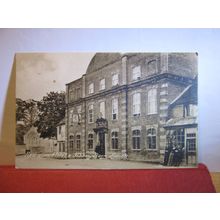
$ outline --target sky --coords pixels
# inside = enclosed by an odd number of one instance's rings
[[[220,171],[220,137],[219,133],[220,127],[220,98],[219,100],[220,88],[220,29],[166,29],[161,29],[0,29],[0,123],[2,120],[4,105],[9,79],[15,53],[26,52],[44,53],[77,52],[88,52],[92,53],[99,52],[177,52],[198,52],[198,61],[199,69],[198,79],[199,123],[199,149],[198,156],[199,162],[205,163],[211,171]],[[53,57],[43,56],[46,60],[40,62],[51,62],[48,79],[48,88],[53,88],[55,85],[61,89],[64,84],[77,78],[81,74],[85,72],[86,67],[76,67],[71,56],[66,60],[65,59],[60,63],[56,63]],[[62,71],[62,74],[67,74],[69,78],[60,82],[53,83],[54,78],[60,79],[64,79],[64,75],[61,76],[61,67],[66,64],[66,69]],[[35,74],[37,78],[39,73],[43,75],[41,65],[36,62],[37,70]],[[30,65],[26,67],[26,74],[31,67]],[[42,91],[42,95],[39,93],[39,98],[48,91]],[[71,62],[67,64],[69,58]]]
[[[91,59],[94,55],[94,53],[17,53],[16,56],[16,97],[24,100],[33,99],[38,101],[42,99],[45,95],[51,91],[65,91],[65,84],[77,79],[87,72],[86,71],[88,65]]]

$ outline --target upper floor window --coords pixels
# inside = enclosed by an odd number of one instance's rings
[[[73,122],[73,110],[70,110],[69,117],[69,121],[71,125]]]
[[[147,70],[149,75],[157,73],[157,61],[156,60],[152,60],[148,62],[147,66]]]
[[[119,76],[116,72],[116,74],[113,74],[112,77],[112,86],[115,86],[119,84]]]
[[[147,143],[148,149],[156,149],[156,129],[152,128],[151,128],[147,130]]]
[[[100,80],[99,89],[100,90],[104,90],[105,88],[105,79],[101,79],[103,80]]]
[[[94,115],[93,108],[94,108],[93,105],[89,105],[88,115],[89,123],[92,123],[93,121],[93,113]]]
[[[81,97],[81,88],[77,88],[76,91],[76,99],[82,98]]]
[[[90,83],[89,86],[88,94],[90,94],[94,93],[94,83]]]
[[[116,98],[115,97],[112,101],[112,119],[115,120],[118,118],[118,99]]]
[[[73,90],[70,90],[69,93],[69,100],[72,101],[74,100],[74,94]]]
[[[117,131],[113,131],[111,135],[112,137],[112,149],[118,149],[118,132]]]
[[[189,115],[187,116],[191,116],[196,117],[198,114],[198,109],[197,105],[189,104]]]
[[[81,146],[81,139],[80,141],[81,136],[80,135],[76,135],[76,149],[79,150],[80,150]]]
[[[100,102],[100,109],[101,117],[104,118],[105,118],[105,102],[103,101],[104,102]]]
[[[93,149],[93,135],[91,132],[88,136],[88,149]]]
[[[78,123],[82,122],[81,121],[81,105],[79,106],[77,106],[77,110],[78,118]]]
[[[136,129],[138,130],[133,130],[132,133],[132,148],[136,150],[139,150],[140,148],[140,133],[141,135],[140,130]]]
[[[157,90],[156,88],[154,89],[150,89],[148,92],[148,102],[146,103],[148,103],[147,107],[148,105],[148,114],[156,114],[157,112]]]
[[[132,71],[132,78],[133,80],[137,80],[140,79],[141,75],[141,67],[139,66],[137,66],[133,68]]]
[[[133,114],[134,116],[139,115],[140,115],[140,106],[141,102],[140,97],[140,93],[136,93],[134,94],[133,95],[133,101],[132,99],[133,103],[132,101],[133,105]]]

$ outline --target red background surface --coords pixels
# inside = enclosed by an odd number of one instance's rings
[[[198,168],[159,169],[131,170],[47,170],[39,169],[35,170],[27,169],[16,169],[11,166],[0,166],[0,192],[65,192],[86,192],[90,193],[101,192],[128,192],[132,193],[151,192],[198,192],[215,192],[215,190],[208,170],[205,165],[199,164]]]

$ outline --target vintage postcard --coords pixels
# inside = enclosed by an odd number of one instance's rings
[[[191,167],[197,167],[198,137],[198,124],[197,120],[198,104],[197,88],[198,76],[198,56],[197,52],[153,53],[118,53],[96,53],[16,53],[16,168],[75,169],[137,169],[160,168]]]

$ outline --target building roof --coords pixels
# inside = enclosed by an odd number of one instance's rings
[[[65,118],[63,118],[57,125],[57,126],[65,124]]]
[[[174,100],[170,103],[169,107],[171,107],[175,105],[186,103],[191,104],[189,103],[197,104],[198,97],[197,84],[197,80],[198,80],[197,76],[193,79],[193,83],[192,84],[187,86]]]
[[[165,128],[172,127],[176,127],[180,126],[182,127],[186,126],[185,127],[189,126],[196,125],[198,124],[197,119],[197,117],[188,117],[184,118],[177,118],[171,119],[167,121],[165,126],[164,126]]]
[[[26,133],[24,136],[27,136],[31,134],[32,135],[36,135],[40,137],[40,135],[37,130],[37,127],[32,126]]]
[[[122,55],[119,53],[96,53],[90,62],[87,69],[86,74],[92,73],[93,72],[111,63],[113,63],[121,58]]]
[[[169,104],[171,105],[175,104],[183,95],[187,93],[187,92],[191,87],[193,85],[191,85],[187,86],[175,99]]]

